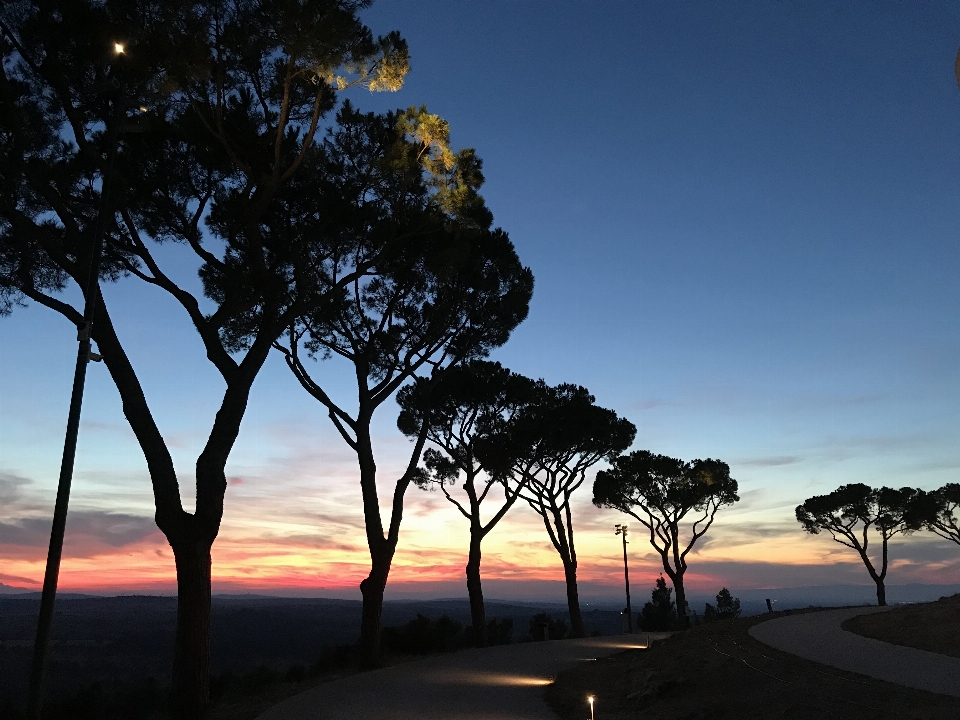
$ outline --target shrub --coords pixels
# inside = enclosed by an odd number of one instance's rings
[[[490,620],[487,625],[488,641],[488,645],[503,645],[512,643],[513,625],[513,618],[505,618],[500,620],[496,619]]]
[[[668,587],[662,575],[660,575],[651,594],[651,601],[646,603],[638,616],[640,631],[667,631],[677,628],[677,614],[675,604],[672,598],[673,589]]]
[[[340,645],[332,647],[326,646],[313,664],[307,670],[307,676],[312,678],[330,672],[336,672],[355,665],[358,652],[358,645]]]
[[[434,621],[418,613],[416,618],[402,627],[383,627],[381,641],[384,647],[394,652],[421,655],[458,649],[465,646],[467,640],[462,624],[453,620],[445,615]]]
[[[529,634],[532,639],[536,641],[541,641],[545,640],[545,630],[548,631],[547,635],[550,640],[557,640],[566,637],[568,630],[565,620],[559,618],[554,620],[548,613],[542,612],[531,617],[529,628]]]
[[[716,597],[717,605],[706,604],[704,615],[704,622],[736,618],[740,615],[741,611],[739,598],[733,598],[728,589],[723,587]]]
[[[486,645],[491,646],[508,644],[512,643],[513,622],[512,618],[497,619],[495,618],[488,621],[486,627]],[[464,646],[473,646],[477,645],[474,638],[474,629],[472,625],[468,625],[464,630]]]

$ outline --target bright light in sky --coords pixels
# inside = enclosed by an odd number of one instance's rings
[[[740,482],[742,502],[724,510],[690,562],[691,585],[706,590],[870,582],[855,555],[826,538],[804,535],[792,514],[799,501],[849,482],[930,488],[957,481],[960,464],[960,247],[955,243],[960,222],[960,93],[953,75],[958,7],[947,4],[709,3],[503,3],[397,0],[375,4],[364,16],[376,34],[397,28],[410,41],[412,70],[402,91],[391,95],[349,94],[365,110],[425,104],[450,122],[454,145],[474,147],[483,159],[487,203],[537,280],[530,317],[493,358],[528,376],[581,384],[639,428],[635,447],[675,456],[721,458]],[[278,358],[271,359],[257,383],[231,460],[223,526],[214,548],[214,590],[327,594],[355,597],[368,566],[355,458]],[[0,583],[37,588],[41,582],[75,354],[75,330],[59,317],[33,303],[0,324]],[[173,590],[173,556],[153,522],[149,477],[104,367],[90,366],[60,588]],[[222,387],[184,313],[167,297],[130,279],[105,289],[116,323],[174,456],[189,510],[193,463],[209,429]],[[464,596],[468,526],[442,495],[411,489],[387,595]],[[562,597],[562,567],[537,516],[518,504],[484,543],[484,581],[487,597]],[[622,593],[622,547],[612,525],[629,521],[631,582],[644,597],[659,569],[635,520],[591,507],[588,481],[575,503],[574,523],[584,596]],[[957,548],[922,534],[894,544],[889,582],[960,582]],[[386,502],[410,445],[395,429],[396,405],[388,401],[376,420],[378,464]],[[348,396],[351,380],[344,366],[330,360],[315,369]],[[181,266],[184,280],[197,284],[192,268]]]

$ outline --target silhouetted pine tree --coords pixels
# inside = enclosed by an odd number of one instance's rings
[[[707,622],[715,620],[730,619],[738,617],[741,611],[739,598],[733,598],[729,590],[723,587],[716,597],[717,604],[716,606],[706,603],[704,615],[704,621]]]
[[[675,629],[677,625],[677,615],[675,603],[672,599],[673,589],[667,586],[662,574],[661,574],[656,581],[655,587],[651,594],[651,601],[646,603],[638,617],[640,629],[644,631],[665,631]]]

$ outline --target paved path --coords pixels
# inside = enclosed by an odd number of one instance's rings
[[[341,720],[345,718],[369,720],[555,720],[556,716],[542,701],[542,690],[557,673],[578,663],[613,654],[625,649],[644,647],[647,634],[517,644],[445,654],[357,675],[324,684],[288,699],[259,716],[258,720]],[[650,633],[652,640],[667,634]]]
[[[785,616],[752,626],[748,632],[756,639],[775,648],[826,665],[909,687],[960,697],[960,659],[907,647],[895,645],[864,637],[841,629],[842,622],[855,616],[888,610],[890,607],[858,607]]]

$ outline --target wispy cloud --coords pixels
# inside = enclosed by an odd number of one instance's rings
[[[71,557],[89,557],[111,553],[119,549],[139,542],[159,532],[152,518],[119,513],[110,513],[78,510],[71,512],[68,516],[64,548],[65,555]],[[28,517],[0,523],[0,544],[4,555],[32,556],[46,549],[50,538],[51,518]]]
[[[786,455],[784,456],[777,456],[756,458],[752,459],[731,461],[731,467],[741,466],[752,467],[776,467],[794,464],[802,462],[801,456]]]
[[[30,479],[6,472],[0,472],[0,508],[8,507],[18,501],[22,496],[22,488],[27,485],[33,483]]]
[[[21,588],[26,587],[32,590],[40,587],[41,583],[36,579],[19,575],[13,575],[4,573],[0,573],[0,580],[4,583],[10,583],[15,588]]]

